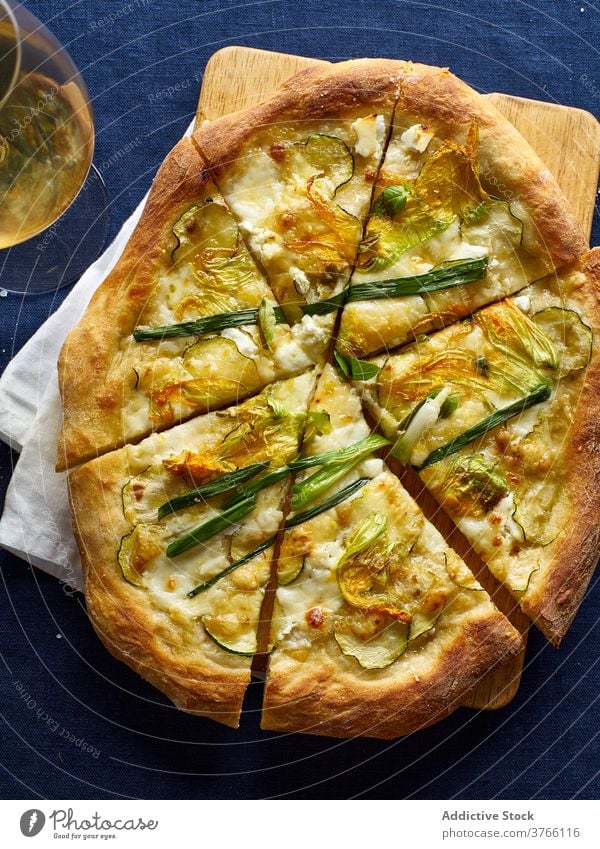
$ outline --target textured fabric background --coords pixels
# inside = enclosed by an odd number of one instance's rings
[[[252,685],[239,733],[178,713],[154,689],[109,656],[91,630],[80,596],[66,594],[57,582],[0,551],[3,570],[0,634],[3,664],[0,794],[5,797],[94,798],[248,798],[278,796],[347,798],[356,795],[384,798],[597,798],[600,745],[598,739],[599,647],[598,611],[600,587],[592,587],[560,652],[553,651],[535,631],[530,636],[525,674],[516,700],[499,713],[460,711],[444,723],[398,742],[343,741],[262,733],[257,729],[261,687]],[[69,48],[91,90],[97,118],[97,163],[108,184],[112,213],[112,235],[141,198],[155,170],[193,115],[201,74],[210,55],[225,44],[241,44],[331,59],[381,55],[447,65],[480,91],[500,91],[600,111],[600,17],[594,5],[581,0],[477,0],[329,2],[325,0],[238,3],[227,0],[180,0],[176,4],[143,0],[32,0],[27,4]],[[52,296],[0,298],[0,355],[2,367],[58,304],[63,293]],[[0,480],[5,489],[14,459],[2,445]],[[180,87],[170,98],[155,95],[178,82]]]

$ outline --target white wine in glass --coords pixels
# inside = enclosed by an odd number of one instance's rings
[[[20,5],[8,0],[0,0],[0,286],[10,291],[37,292],[53,290],[72,281],[93,261],[103,246],[107,233],[108,210],[103,182],[98,172],[93,172],[86,183],[92,162],[94,145],[93,115],[86,87],[70,56],[44,25]],[[74,207],[61,218],[77,197]]]

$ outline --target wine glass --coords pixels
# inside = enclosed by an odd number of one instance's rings
[[[105,187],[101,175],[92,165],[94,145],[94,123],[89,94],[81,76],[66,50],[40,21],[14,0],[0,0],[0,287],[11,292],[36,293],[52,291],[73,281],[97,257],[105,243],[108,230],[108,207]]]

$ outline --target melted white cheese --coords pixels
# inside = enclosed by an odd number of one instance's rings
[[[410,150],[420,153],[425,151],[434,135],[433,132],[429,131],[425,125],[419,124],[415,124],[410,127],[402,134],[400,138],[403,145]]]
[[[531,310],[531,301],[528,295],[519,295],[514,297],[513,297],[512,301],[519,309],[525,313],[529,313]]]
[[[305,272],[294,265],[290,265],[289,272],[296,288],[301,295],[306,296],[311,288],[311,283]]]
[[[514,541],[523,542],[523,533],[512,517],[515,508],[514,499],[514,493],[509,493],[495,506],[493,510],[482,517],[478,518],[467,516],[456,519],[457,525],[476,549],[489,557]]]
[[[354,147],[356,153],[361,157],[381,156],[385,134],[385,118],[381,115],[371,115],[366,117],[357,119],[351,125],[356,137],[356,141]]]
[[[380,458],[372,457],[363,461],[357,468],[358,475],[362,478],[364,477],[369,478],[375,478],[385,470],[384,462]]]
[[[258,151],[250,156],[249,160],[245,167],[236,169],[227,193],[227,200],[240,219],[240,226],[248,233],[252,233],[261,223],[267,219],[280,203],[284,190],[284,183],[279,180],[279,168],[277,164],[266,152]]]
[[[471,244],[461,237],[459,220],[455,220],[444,230],[413,250],[417,254],[436,265],[444,261],[452,261],[461,259],[480,258],[487,254],[487,249],[483,246]]]
[[[543,405],[536,405],[524,411],[517,416],[510,419],[508,426],[511,432],[518,438],[523,438],[533,430],[543,409]]]
[[[279,633],[283,635],[290,632],[295,626],[308,627],[305,617],[307,611],[316,606],[327,612],[334,612],[342,606],[343,600],[339,590],[335,567],[344,548],[338,543],[324,543],[317,547],[316,557],[310,556],[305,559],[303,570],[298,578],[290,586],[278,587],[277,598],[285,623]],[[317,549],[323,550],[320,554]]]
[[[274,358],[278,367],[286,371],[299,371],[319,361],[323,354],[328,343],[331,331],[331,316],[311,316],[305,315],[297,324],[293,325],[285,337],[277,340],[274,352]]]
[[[245,332],[240,328],[227,328],[222,330],[220,335],[233,341],[239,351],[243,356],[254,359],[257,355],[259,350],[257,344],[249,333]],[[249,327],[250,330],[254,329]]]

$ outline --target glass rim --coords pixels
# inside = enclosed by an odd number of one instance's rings
[[[17,82],[21,67],[22,50],[21,49],[21,34],[18,22],[13,10],[7,0],[0,0],[0,8],[4,10],[8,19],[10,19],[14,29],[15,35],[15,39],[16,59],[12,77],[3,96],[0,99],[0,108],[2,108],[14,89]]]

